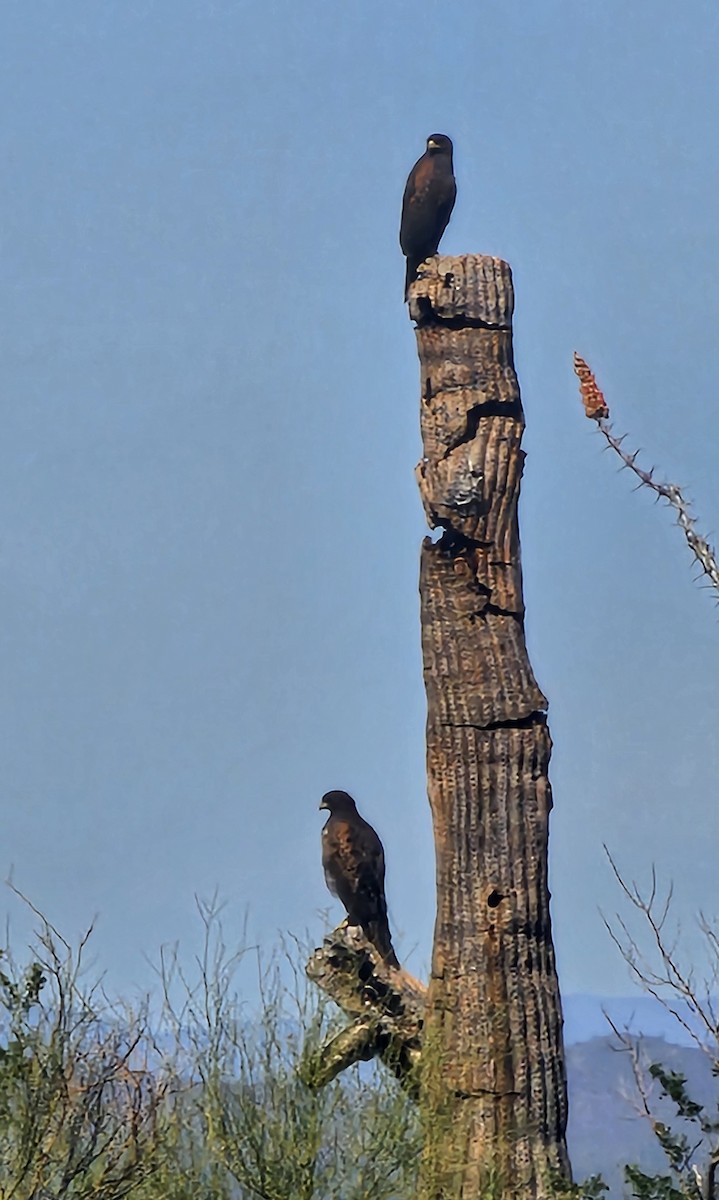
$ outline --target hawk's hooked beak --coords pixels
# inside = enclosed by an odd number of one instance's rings
[[[320,802],[319,806],[319,810],[327,810],[329,807],[325,800],[324,799]]]
[[[440,144],[435,140],[430,138],[427,143],[427,149],[435,149],[440,148]]]

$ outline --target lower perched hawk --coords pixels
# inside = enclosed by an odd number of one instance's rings
[[[372,826],[361,817],[351,796],[344,791],[336,790],[324,794],[319,808],[329,811],[330,816],[322,831],[322,860],[326,882],[330,891],[339,898],[347,910],[347,923],[351,926],[360,926],[368,941],[373,945],[384,962],[393,967],[400,967],[391,942],[384,888],[385,863],[382,843]]]

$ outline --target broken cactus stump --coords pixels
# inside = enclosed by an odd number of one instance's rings
[[[351,1064],[378,1056],[414,1099],[418,1098],[418,1068],[421,1052],[421,1039],[426,988],[403,968],[394,968],[381,961],[360,930],[343,924],[325,937],[323,946],[314,951],[307,964],[306,973],[337,1005],[350,1021],[345,1028],[305,1055],[302,1071],[305,1082],[313,1088],[323,1087]]]

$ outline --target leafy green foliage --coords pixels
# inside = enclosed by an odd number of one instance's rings
[[[191,978],[174,955],[162,957],[160,1006],[111,1003],[98,984],[86,984],[83,954],[87,939],[74,951],[43,918],[29,964],[19,967],[6,947],[0,959],[0,1200],[219,1200],[396,1200],[414,1195],[419,1151],[419,1128],[415,1109],[391,1076],[367,1063],[347,1071],[338,1080],[317,1091],[303,1082],[300,1065],[338,1024],[327,1003],[306,981],[300,967],[301,947],[291,945],[265,965],[258,961],[261,997],[259,1011],[251,1012],[235,987],[235,971],[245,952],[227,950],[216,906],[199,906],[205,930],[204,951]]]
[[[688,1196],[699,1197],[700,1193],[696,1191],[689,1191],[678,1189],[672,1177],[662,1175],[650,1176],[646,1175],[636,1167],[628,1166],[625,1170],[625,1179],[632,1189],[630,1195],[638,1200],[687,1200]]]
[[[569,1184],[559,1179],[554,1183],[553,1200],[602,1200],[608,1190],[608,1186],[599,1175],[594,1175],[578,1184]]]
[[[302,950],[294,943],[266,966],[259,962],[261,1004],[257,1018],[247,1021],[233,983],[237,957],[228,952],[215,908],[200,908],[205,927],[205,946],[198,977],[193,984],[183,976],[184,996],[181,1008],[172,1018],[192,1046],[194,1079],[198,1080],[197,1111],[212,1158],[233,1182],[242,1200],[365,1200],[389,1200],[414,1194],[419,1148],[419,1127],[415,1109],[392,1077],[373,1067],[355,1067],[318,1091],[306,1085],[302,1066],[327,1036],[341,1028],[327,1001],[307,981],[299,966]],[[290,987],[282,981],[289,975]]]
[[[31,963],[18,968],[8,948],[2,951],[0,977],[0,1120],[3,1134],[0,1140],[0,1197],[4,1200],[43,1200],[47,1197],[99,1198],[103,1200],[120,1200],[147,1177],[153,1168],[156,1148],[156,1119],[166,1091],[166,1079],[147,1070],[147,1030],[140,1014],[127,1020],[110,1011],[98,989],[83,990],[80,984],[83,945],[74,954],[47,922],[43,922]]]
[[[669,1098],[675,1105],[679,1116],[689,1121],[701,1117],[703,1106],[693,1101],[689,1096],[686,1090],[687,1079],[683,1074],[666,1070],[660,1063],[652,1063],[648,1069],[648,1074],[659,1082],[662,1090],[662,1094]]]

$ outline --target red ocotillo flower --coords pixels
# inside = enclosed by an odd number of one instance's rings
[[[574,370],[579,380],[582,400],[586,416],[591,419],[598,420],[609,418],[609,409],[602,392],[598,387],[595,377],[585,360],[575,351],[574,356]]]

